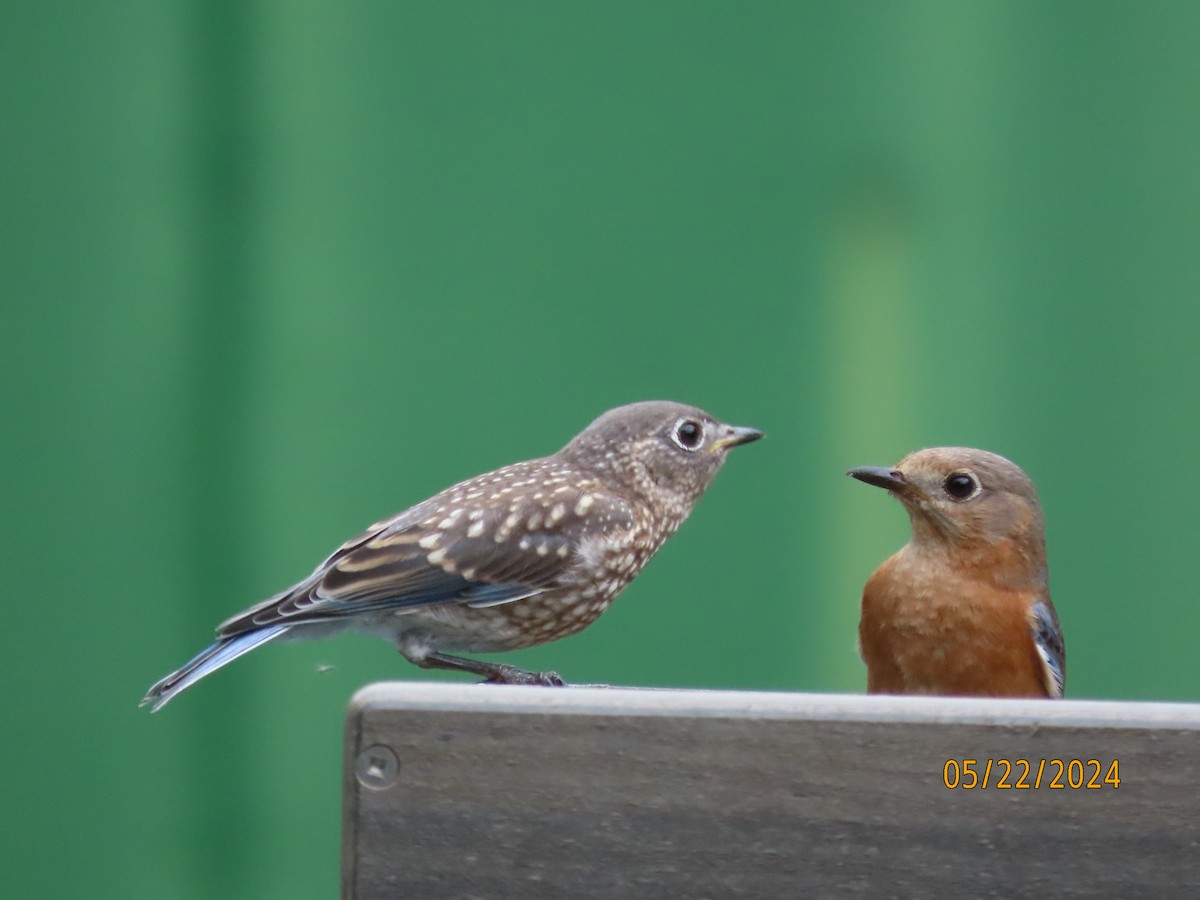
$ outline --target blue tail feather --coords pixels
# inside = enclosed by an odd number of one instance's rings
[[[277,638],[290,629],[289,625],[273,625],[220,640],[208,647],[183,666],[166,676],[151,687],[139,705],[153,704],[151,711],[155,712],[177,695],[201,679],[239,657],[265,643]]]

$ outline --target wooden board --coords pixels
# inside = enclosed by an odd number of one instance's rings
[[[1064,702],[402,683],[364,687],[349,706],[345,742],[342,896],[348,900],[403,897],[447,898],[909,896],[1200,896],[1200,704]],[[1029,760],[1028,788],[1015,788],[1021,766],[1000,786],[1004,762]]]

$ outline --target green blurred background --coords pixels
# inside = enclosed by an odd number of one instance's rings
[[[1009,454],[1038,481],[1047,515],[1054,593],[1069,644],[1069,697],[1198,700],[1195,585],[1200,303],[1200,7],[1193,3],[226,3],[6,4],[0,18],[4,514],[3,879],[11,897],[329,898],[337,893],[341,719],[351,692],[371,679],[430,678],[373,638],[266,647],[216,675],[154,717],[135,706],[149,684],[205,646],[217,621],[301,577],[343,538],[463,477],[555,449],[606,408],[638,399],[675,398],[767,431],[769,440],[737,452],[692,519],[605,617],[579,637],[504,658],[584,682],[860,693],[866,678],[854,651],[859,589],[875,565],[907,539],[899,506],[841,474],[850,465],[889,463],[918,446],[961,442]]]

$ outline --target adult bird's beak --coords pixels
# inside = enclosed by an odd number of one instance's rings
[[[762,438],[765,434],[756,428],[737,426],[725,426],[725,433],[714,440],[712,445],[714,449],[722,449],[752,442]]]
[[[886,489],[894,493],[902,493],[909,485],[902,472],[897,469],[867,466],[850,469],[846,474],[865,483]]]

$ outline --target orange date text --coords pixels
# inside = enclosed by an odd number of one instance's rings
[[[1119,774],[1119,760],[1104,761],[1097,759],[1058,759],[997,758],[991,759],[947,759],[943,767],[943,783],[946,789],[979,790],[1038,789],[1067,790],[1119,788],[1121,780]]]

